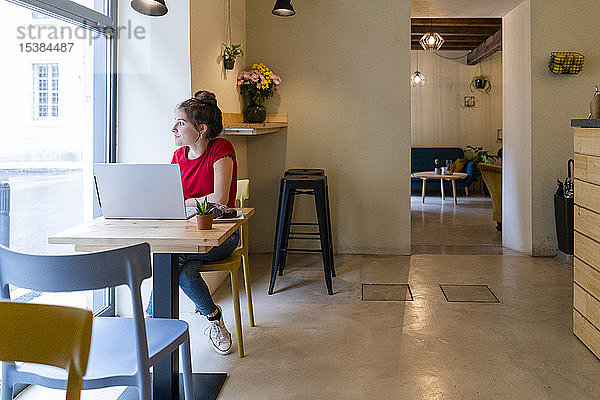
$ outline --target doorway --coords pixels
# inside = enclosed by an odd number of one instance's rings
[[[502,83],[501,18],[411,18],[411,74],[419,71],[421,82],[411,81],[411,174],[450,167],[455,171],[453,175],[414,176],[411,180],[411,198],[412,254],[502,254],[501,211],[502,161]],[[419,41],[425,34],[436,32],[445,40],[439,50],[425,51]],[[481,171],[480,163],[493,164],[491,172]]]

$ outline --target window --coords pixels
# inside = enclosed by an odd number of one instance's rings
[[[36,90],[33,91],[34,111],[34,120],[58,118],[59,114],[59,66],[57,63],[47,64],[33,63],[33,70],[34,82],[33,86]]]
[[[92,171],[94,162],[114,161],[116,85],[115,64],[116,40],[104,33],[116,27],[116,22],[105,15],[95,11],[93,7],[110,8],[115,16],[116,4],[108,0],[91,0],[51,2],[32,0],[13,0],[0,2],[0,13],[5,31],[9,33],[3,36],[6,62],[0,64],[0,74],[11,77],[4,82],[4,90],[10,94],[10,101],[4,102],[0,111],[0,180],[10,183],[10,247],[16,250],[41,254],[61,254],[73,252],[72,246],[49,245],[47,236],[99,215],[99,209],[94,199]],[[108,315],[114,312],[114,290],[71,294],[40,293],[20,288],[11,288],[11,298],[26,301],[71,305],[91,309],[97,314]]]
[[[0,74],[4,76],[3,89],[8,95],[0,110],[0,180],[10,183],[10,247],[17,250],[41,254],[69,253],[73,251],[71,246],[48,245],[47,236],[99,215],[99,208],[94,201],[92,173],[93,162],[115,161],[116,101],[116,40],[106,35],[106,31],[116,31],[116,0],[86,0],[68,1],[12,0],[0,2],[0,13],[4,32],[3,39],[4,62],[0,63]],[[114,289],[74,293],[45,293],[11,287],[11,298],[20,301],[69,305],[88,308],[98,315],[114,315]],[[53,27],[62,35],[78,33],[74,38],[48,36]],[[35,37],[27,30],[31,26],[34,30]],[[42,31],[46,36],[36,35]]]

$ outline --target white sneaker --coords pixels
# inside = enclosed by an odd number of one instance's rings
[[[204,331],[205,335],[208,335],[209,341],[213,347],[216,352],[222,355],[226,355],[230,353],[232,349],[232,342],[231,335],[224,324],[222,311],[220,306],[217,306],[221,314],[221,319],[213,321],[209,321],[210,325]]]

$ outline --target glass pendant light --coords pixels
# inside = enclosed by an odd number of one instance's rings
[[[295,11],[292,5],[291,4],[290,0],[277,0],[271,13],[277,16],[291,16],[295,15]]]
[[[444,39],[437,32],[433,32],[431,18],[430,20],[430,31],[422,36],[419,42],[423,49],[431,52],[439,50],[444,43]]]
[[[425,76],[419,71],[418,62],[418,49],[417,52],[417,67],[416,71],[412,74],[410,78],[411,86],[414,87],[422,87],[425,83]]]
[[[136,11],[144,15],[153,16],[162,16],[166,14],[168,10],[165,4],[165,0],[131,0],[130,6]]]

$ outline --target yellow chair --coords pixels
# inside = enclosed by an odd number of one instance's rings
[[[252,301],[248,249],[248,233],[246,223],[240,227],[241,231],[241,243],[231,255],[225,259],[204,263],[201,268],[201,272],[218,271],[229,271],[232,285],[232,292],[238,349],[238,354],[240,358],[244,357],[239,295],[239,284],[238,273],[240,266],[243,266],[244,276],[244,281],[246,293],[249,316],[250,326],[255,326]],[[249,179],[237,180],[237,192],[236,199],[239,203],[240,207],[245,207],[246,201],[249,197]]]
[[[490,194],[492,200],[493,214],[493,220],[497,222],[496,230],[501,231],[502,217],[502,166],[481,163],[477,165],[481,173],[484,181]]]
[[[26,362],[54,366],[66,370],[68,374],[66,393],[66,400],[79,400],[85,374],[87,367],[91,341],[92,327],[92,313],[87,310],[70,307],[0,301],[0,360],[7,362]],[[1,390],[12,390],[12,388],[6,387]]]

